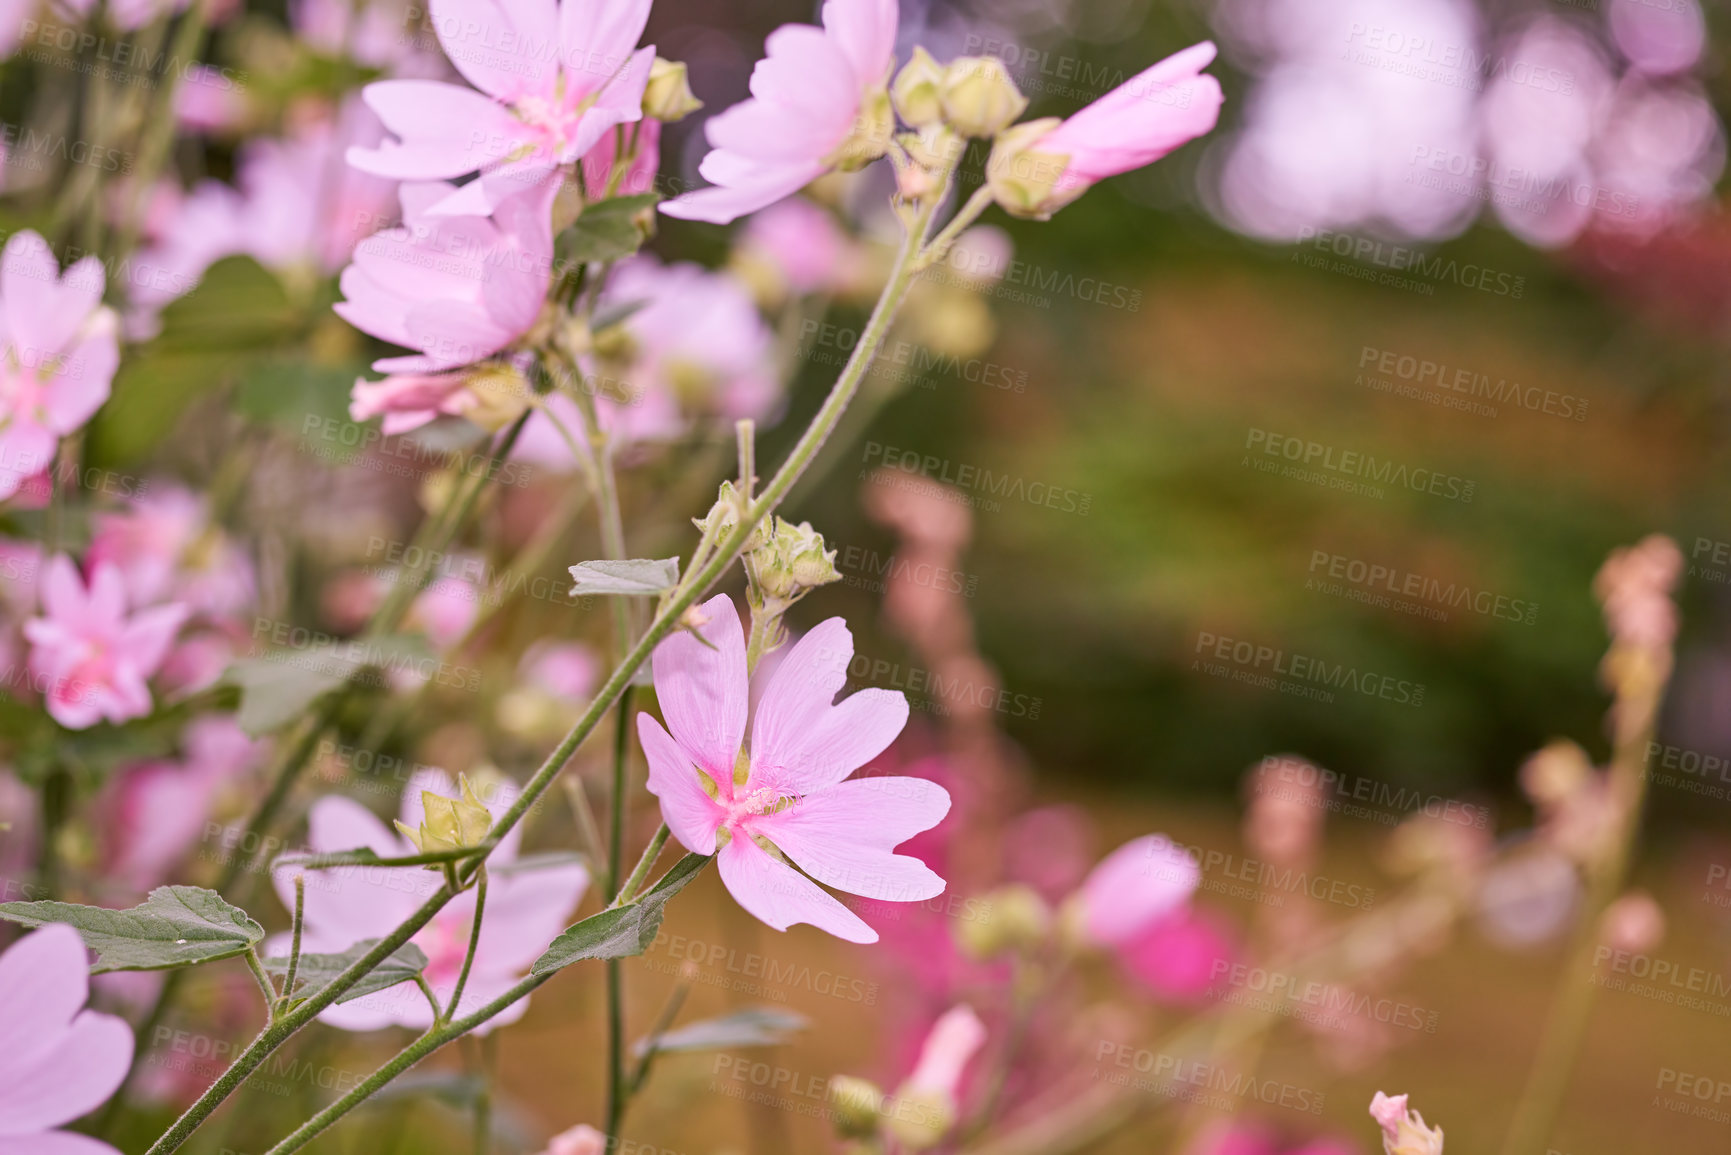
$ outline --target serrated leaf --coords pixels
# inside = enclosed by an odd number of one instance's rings
[[[99,954],[91,973],[125,970],[154,970],[201,964],[243,954],[264,938],[264,929],[240,909],[226,902],[215,891],[189,886],[163,886],[151,891],[144,904],[121,910],[50,901],[0,903],[0,917],[32,928],[54,923],[66,923],[79,931],[85,945]]]
[[[640,215],[660,201],[659,194],[647,194],[611,198],[586,205],[578,219],[559,236],[559,257],[571,265],[622,259],[636,253],[650,233],[639,220]],[[653,229],[653,216],[648,217],[648,228]]]
[[[575,583],[570,595],[581,596],[594,594],[634,596],[656,595],[674,587],[678,583],[680,562],[678,556],[659,560],[639,559],[619,561],[605,560],[587,561],[571,567],[569,571]]]
[[[300,649],[278,649],[257,657],[238,660],[230,665],[222,680],[241,689],[241,700],[235,718],[244,731],[255,737],[267,734],[300,717],[318,698],[344,684],[359,671],[372,666],[386,667],[405,659],[418,660],[426,649],[416,638],[384,637],[360,642],[337,642]]]
[[[376,945],[379,939],[361,940],[339,954],[302,954],[297,967],[295,991],[286,993],[299,1000],[310,998],[332,982]],[[335,1001],[340,1004],[413,980],[428,964],[428,958],[418,946],[409,942],[396,950]],[[279,982],[286,979],[289,960],[286,956],[262,959],[265,969]]]
[[[764,1006],[747,1008],[718,1018],[700,1021],[639,1040],[634,1046],[634,1053],[638,1058],[650,1051],[665,1052],[711,1050],[738,1047],[777,1045],[787,1041],[791,1034],[805,1028],[809,1022],[802,1016],[781,1008]]]
[[[579,922],[555,939],[548,949],[531,967],[531,974],[546,974],[582,960],[632,957],[646,952],[658,934],[667,902],[695,877],[711,861],[711,856],[687,854],[653,887],[636,901],[621,907],[605,910]]]

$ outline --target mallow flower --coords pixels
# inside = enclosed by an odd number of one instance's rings
[[[673,217],[724,224],[784,199],[832,169],[856,169],[886,153],[895,124],[887,86],[893,62],[898,16],[897,0],[825,0],[821,28],[800,24],[783,25],[766,39],[766,56],[756,64],[750,82],[751,98],[711,118],[705,131],[712,150],[702,161],[699,172],[715,186],[685,194],[661,206],[661,211]]]
[[[43,614],[26,622],[22,629],[31,644],[30,671],[43,688],[47,712],[67,729],[85,729],[104,719],[117,724],[151,713],[151,697],[147,681],[161,665],[189,611],[180,603],[167,603],[129,614],[127,589],[120,570],[105,564],[94,566],[87,585],[70,559],[61,554],[50,560],[39,584]]]
[[[1381,1127],[1385,1155],[1444,1155],[1444,1138],[1442,1128],[1430,1128],[1418,1112],[1408,1108],[1408,1095],[1389,1096],[1378,1090],[1369,1108],[1370,1115]]]
[[[987,167],[987,179],[998,204],[1013,215],[1043,219],[1078,198],[1097,181],[1151,164],[1186,143],[1214,129],[1224,97],[1217,79],[1201,73],[1214,59],[1217,49],[1211,42],[1202,42],[1159,62],[1066,119],[1046,118],[1017,125],[999,135]]]
[[[479,171],[480,177],[458,189],[447,189],[434,214],[486,216],[516,191],[538,184],[559,166],[578,160],[615,126],[637,121],[654,57],[653,47],[636,49],[652,4],[648,0],[435,0],[430,9],[433,27],[453,65],[478,90],[431,80],[386,80],[367,85],[363,97],[397,139],[373,148],[351,148],[350,164],[380,176],[411,181],[449,180]]]
[[[639,715],[639,733],[649,765],[648,789],[659,798],[664,819],[676,839],[691,852],[718,856],[719,873],[730,894],[751,914],[778,931],[803,922],[855,943],[875,943],[878,933],[818,884],[885,901],[921,902],[942,893],[946,883],[917,858],[893,853],[896,846],[940,822],[951,806],[948,793],[930,780],[907,777],[848,777],[888,748],[907,722],[908,705],[902,693],[868,687],[836,703],[854,647],[844,620],[832,617],[814,628],[787,652],[767,682],[746,739],[750,691],[743,626],[729,596],[718,595],[700,606],[700,638],[681,631],[660,643],[652,658],[654,683],[667,728],[647,714]]]
[[[0,500],[14,495],[27,479],[49,467],[60,438],[82,427],[108,398],[112,379],[118,366],[117,318],[100,303],[106,283],[100,259],[86,256],[62,274],[46,240],[31,230],[13,234],[0,257],[0,433]]]
[[[559,182],[552,178],[503,200],[494,216],[429,217],[429,206],[450,191],[444,184],[406,184],[400,189],[405,224],[376,234],[361,243],[339,282],[345,298],[333,308],[355,328],[418,353],[380,359],[372,367],[393,376],[382,383],[359,382],[356,393],[357,419],[399,409],[426,416],[445,410],[444,401],[465,387],[464,377],[450,372],[489,357],[522,337],[540,317],[552,272],[551,204]]]
[[[0,1155],[119,1155],[111,1146],[83,1135],[56,1129],[92,1111],[116,1091],[130,1067],[135,1042],[130,1027],[119,1017],[84,1010],[89,987],[87,953],[78,933],[72,927],[53,923],[26,935],[0,956]]]
[[[579,863],[521,872],[500,871],[491,876],[474,965],[456,1015],[468,1014],[499,996],[526,974],[530,965],[566,926],[588,883],[588,873]],[[339,952],[409,917],[444,881],[437,872],[412,868],[341,867],[306,876],[303,951],[318,953]],[[383,858],[417,854],[418,848],[353,799],[332,795],[316,801],[308,815],[308,849],[317,854],[367,847]],[[449,1003],[462,967],[474,921],[476,892],[472,887],[450,902],[411,940],[429,956],[424,976],[441,1003]],[[344,1030],[363,1031],[398,1025],[419,1030],[431,1025],[431,1009],[414,985],[403,984],[326,1009],[320,1019]],[[410,831],[421,830],[426,812],[425,790],[443,807],[460,794],[441,770],[421,770],[409,780],[403,794],[398,822]],[[504,784],[481,792],[483,804],[494,818],[514,800],[514,787]],[[501,868],[517,861],[521,827],[507,835],[487,861]],[[275,870],[272,881],[285,906],[293,910],[295,867],[286,865]],[[481,1032],[516,1021],[528,1010],[524,999],[480,1028]],[[277,936],[269,948],[276,954],[287,954],[288,936]]]
[[[1200,870],[1194,858],[1162,835],[1152,834],[1129,841],[1106,856],[1088,875],[1073,900],[1079,913],[1081,934],[1097,945],[1114,948],[1128,944],[1165,919],[1182,911],[1200,882]]]

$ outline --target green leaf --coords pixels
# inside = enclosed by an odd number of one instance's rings
[[[569,571],[575,583],[570,596],[580,596],[596,594],[609,595],[644,596],[659,594],[674,587],[679,579],[679,557],[658,560],[640,559],[618,561],[604,560],[588,561],[570,567]]]
[[[286,992],[298,1000],[310,998],[331,983],[379,942],[377,938],[359,941],[339,954],[302,954],[297,968],[295,992]],[[410,942],[396,950],[353,986],[334,1000],[340,1004],[413,980],[428,964],[428,958],[418,946]],[[272,957],[262,960],[267,972],[280,981],[286,981],[289,958]]]
[[[301,716],[318,698],[339,687],[366,667],[388,667],[402,659],[417,660],[425,655],[425,646],[419,639],[391,636],[359,641],[334,641],[304,648],[283,648],[232,663],[224,675],[224,681],[241,689],[241,700],[236,717],[240,727],[255,738],[273,731]]]
[[[611,198],[586,205],[578,219],[559,238],[559,257],[569,265],[622,259],[636,253],[653,229],[653,216],[650,211],[660,200],[659,194],[650,193],[641,195]]]
[[[318,459],[338,464],[347,462],[380,438],[349,417],[350,397],[355,380],[366,373],[366,364],[327,365],[299,359],[280,359],[257,364],[242,372],[234,397],[234,409],[256,423],[272,425],[303,440]]]
[[[550,973],[578,961],[632,957],[646,952],[658,934],[667,902],[707,866],[712,857],[688,853],[653,887],[636,901],[621,907],[608,909],[579,922],[558,937],[531,967],[531,973],[538,975]]]
[[[791,1034],[805,1028],[809,1022],[802,1016],[784,1009],[763,1006],[746,1008],[718,1018],[700,1021],[637,1041],[633,1048],[634,1056],[641,1057],[650,1051],[667,1052],[711,1050],[737,1047],[777,1045],[787,1041]]]
[[[32,928],[62,922],[78,930],[85,944],[99,954],[92,973],[126,970],[152,970],[194,965],[242,955],[264,938],[264,929],[240,909],[228,903],[213,891],[191,886],[163,886],[152,891],[144,903],[124,911],[52,901],[0,903],[0,917]]]

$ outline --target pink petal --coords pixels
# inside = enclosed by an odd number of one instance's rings
[[[511,99],[527,88],[543,88],[551,81],[559,50],[557,14],[553,0],[433,0],[431,11],[435,31],[452,63],[476,88],[501,99]]]
[[[0,1136],[0,1155],[121,1155],[116,1149],[106,1143],[77,1133],[55,1131],[11,1137]]]
[[[26,935],[0,956],[0,1091],[10,1084],[33,1059],[33,1055],[66,1029],[88,998],[87,953],[77,932],[69,926],[53,924]]]
[[[573,77],[574,91],[585,95],[595,90],[630,57],[642,36],[651,9],[651,0],[562,0],[559,15],[559,36],[565,67]]]
[[[900,692],[877,689],[860,690],[836,705],[833,700],[845,683],[854,643],[844,621],[839,617],[826,620],[803,637],[778,665],[757,710],[752,733],[751,789],[778,789],[794,795],[808,795],[840,781],[883,752],[900,733],[909,717],[906,699]]]
[[[521,975],[567,926],[589,883],[589,873],[580,863],[517,874],[497,874],[491,881],[477,956],[478,967],[484,957],[489,967]]]
[[[56,621],[69,624],[79,621],[86,613],[86,592],[84,583],[74,563],[65,554],[56,554],[48,563],[40,588],[45,615]]]
[[[794,924],[807,923],[847,941],[864,944],[876,942],[879,935],[840,902],[794,870],[773,858],[748,837],[734,837],[718,854],[719,873],[731,895],[749,913],[776,930],[784,931]]]
[[[141,611],[129,620],[115,648],[117,654],[124,657],[134,665],[141,676],[149,677],[160,667],[180,628],[189,615],[188,607],[179,603],[171,603]]]
[[[0,1125],[15,1134],[25,1134],[58,1126],[87,1114],[115,1092],[130,1067],[134,1044],[131,1028],[118,1017],[86,1011],[75,1019],[68,1030],[57,1034],[50,1049],[38,1054],[28,1068],[14,1073],[0,1088]]]
[[[1100,862],[1084,881],[1081,892],[1085,906],[1087,931],[1096,942],[1110,946],[1125,942],[1186,903],[1200,881],[1200,870],[1194,858],[1157,833],[1139,838],[1122,845]]]
[[[727,595],[720,593],[698,608],[707,619],[700,631],[708,646],[682,629],[659,643],[652,657],[653,680],[658,700],[669,730],[690,759],[709,774],[726,797],[730,795],[734,765],[744,737],[749,697],[743,630],[736,609]]]
[[[1092,182],[1150,164],[1180,146],[1214,128],[1223,98],[1217,79],[1198,74],[1215,56],[1215,46],[1205,42],[1184,50],[1144,71],[1066,120],[1036,144],[1037,150],[1071,157],[1062,183]]]
[[[584,155],[616,126],[642,120],[642,100],[655,54],[653,48],[647,47],[631,55],[617,73],[606,79],[593,105],[580,120],[577,132],[559,155],[562,160],[569,161]]]
[[[703,789],[696,769],[685,752],[653,717],[645,713],[637,715],[639,736],[649,768],[647,789],[659,799],[664,820],[675,837],[690,852],[707,855],[715,853],[716,833],[726,812]]]
[[[60,353],[93,310],[99,305],[104,286],[101,261],[93,257],[83,259],[61,277],[58,263],[44,238],[29,230],[12,234],[0,256],[0,299],[5,315],[7,336],[14,347],[29,354],[33,363]]]
[[[826,31],[848,58],[857,84],[862,87],[885,82],[893,61],[893,52],[897,33],[898,7],[896,0],[826,0],[821,14]]]
[[[524,124],[498,103],[468,88],[427,80],[388,80],[367,85],[362,96],[391,132],[403,139],[401,145],[383,145],[377,150],[350,148],[349,162],[363,171],[395,179],[424,180],[459,176],[503,157],[530,139]]]
[[[745,822],[750,831],[767,837],[803,871],[824,885],[878,900],[904,902],[925,900],[943,892],[946,882],[916,857],[892,854],[894,847],[939,823],[951,808],[948,791],[926,779],[907,777],[876,777],[850,780],[802,798],[787,809]]]
[[[772,177],[755,184],[732,187],[715,186],[684,194],[659,206],[662,213],[675,218],[718,224],[726,224],[791,196],[827,171],[823,164],[815,163],[797,168],[776,169]]]
[[[118,346],[112,328],[104,327],[82,339],[59,361],[46,393],[45,406],[49,423],[55,431],[64,435],[82,427],[110,396],[111,383],[119,362]]]

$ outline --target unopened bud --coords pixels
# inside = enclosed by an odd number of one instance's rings
[[[459,778],[461,797],[453,799],[429,790],[422,791],[423,816],[419,829],[412,829],[399,820],[395,826],[422,854],[430,854],[477,846],[483,841],[492,824],[492,816],[475,791],[467,776]]]
[[[832,1078],[828,1085],[829,1096],[835,1108],[834,1121],[838,1135],[844,1138],[865,1139],[874,1136],[877,1132],[884,1099],[883,1092],[873,1083],[865,1079],[845,1075]]]
[[[994,958],[1009,951],[1034,947],[1045,940],[1053,925],[1052,911],[1040,895],[1025,884],[1010,884],[988,894],[980,905],[980,917],[959,922],[956,933],[959,946],[971,956],[983,960]]]
[[[892,84],[891,93],[895,108],[904,123],[917,128],[922,128],[940,121],[945,114],[941,95],[946,72],[923,47],[916,47],[911,58],[897,74]]]
[[[788,605],[812,589],[841,580],[841,576],[834,566],[836,551],[826,550],[823,538],[808,522],[795,524],[777,516],[774,528],[767,541],[754,550],[749,562],[759,590],[767,601]]]
[[[675,122],[702,108],[704,104],[695,98],[689,87],[687,65],[683,62],[669,61],[658,56],[653,61],[642,101],[642,111],[645,116],[667,123]]]
[[[954,1126],[956,1119],[955,1105],[951,1096],[933,1091],[916,1090],[897,1094],[887,1107],[884,1128],[905,1148],[915,1151],[927,1150],[939,1145]]]
[[[490,363],[472,372],[465,381],[465,388],[475,402],[463,410],[463,416],[487,432],[497,432],[518,419],[529,407],[534,393],[526,377],[510,364]]]
[[[940,95],[944,117],[957,132],[971,137],[993,137],[1007,129],[1026,108],[1028,101],[1020,92],[1000,59],[988,57],[960,57],[950,63],[941,82]]]
[[[1061,122],[1054,117],[1019,124],[998,136],[986,167],[986,179],[997,204],[1013,216],[1034,219],[1045,219],[1085,191],[1085,184],[1059,193],[1057,186],[1070,161],[1067,155],[1041,152],[1035,146]]]
[[[895,128],[895,116],[888,91],[880,86],[864,95],[852,131],[826,160],[829,166],[845,172],[857,171],[888,152]]]

